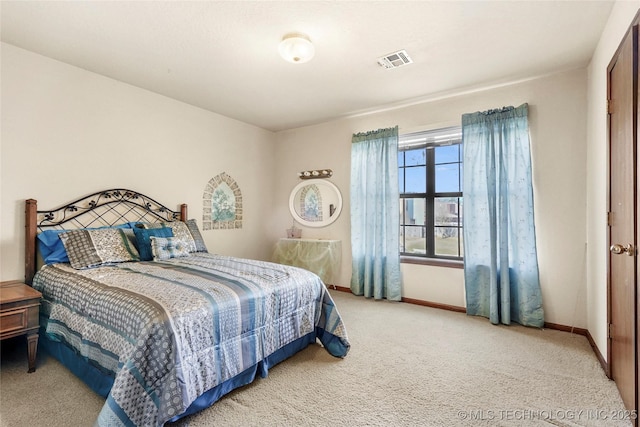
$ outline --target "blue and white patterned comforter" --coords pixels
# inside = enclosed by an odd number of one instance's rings
[[[115,373],[114,384],[96,423],[100,426],[160,426],[173,417],[183,413],[198,396],[251,367],[284,346],[313,332],[333,356],[345,357],[350,347],[343,323],[325,286],[317,276],[302,269],[264,262],[199,253],[185,258],[177,258],[162,262],[132,262],[79,271],[66,264],[46,265],[35,277],[33,287],[43,293],[43,314],[50,319],[46,324],[47,338],[72,345],[77,352],[102,370]]]

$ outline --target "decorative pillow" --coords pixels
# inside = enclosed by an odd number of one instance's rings
[[[67,232],[71,230],[57,229],[49,229],[39,233],[37,236],[39,253],[42,257],[45,264],[62,263],[68,263],[69,259],[66,250],[60,237],[60,234]],[[125,224],[112,227],[87,228],[88,230],[114,228],[123,229],[127,229],[131,228],[131,224]]]
[[[148,229],[136,227],[132,229],[136,238],[137,246],[141,261],[149,261],[153,259],[153,253],[152,255],[150,236],[160,237],[173,237],[173,232],[171,228],[165,227]]]
[[[162,237],[150,236],[151,246],[154,261],[163,260],[179,257],[186,257],[191,254],[185,244],[181,240],[174,237],[170,237],[166,238]]]
[[[147,223],[143,223],[144,228],[151,229],[165,227],[171,228],[173,233],[173,237],[176,242],[181,242],[184,247],[186,247],[189,253],[196,252],[196,244],[192,235],[187,226],[185,222],[179,221],[173,222]]]
[[[196,252],[208,252],[207,248],[205,244],[204,240],[198,227],[195,219],[190,219],[185,222],[194,240],[196,247]]]
[[[114,263],[139,260],[139,254],[132,243],[133,231],[114,228],[92,230],[83,229],[64,232],[59,235],[66,250],[72,267],[76,269],[84,269]]]

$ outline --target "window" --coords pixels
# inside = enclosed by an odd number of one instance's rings
[[[459,260],[463,259],[463,237],[462,233],[463,207],[462,133],[460,127],[451,127],[429,131],[402,135],[399,139],[399,155],[400,217],[400,254],[430,258],[438,258]]]

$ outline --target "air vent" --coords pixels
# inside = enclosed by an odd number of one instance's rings
[[[405,65],[410,64],[413,62],[406,51],[407,50],[402,50],[395,52],[379,58],[377,61],[379,65],[387,69],[397,68]]]

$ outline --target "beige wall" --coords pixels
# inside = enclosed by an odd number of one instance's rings
[[[607,264],[608,250],[606,221],[607,201],[607,166],[608,160],[606,103],[607,95],[607,68],[624,35],[640,7],[640,1],[618,1],[614,6],[588,69],[587,156],[587,239],[588,245],[586,277],[587,281],[587,309],[589,314],[588,328],[605,361],[607,356]]]
[[[51,208],[76,197],[109,188],[129,188],[148,195],[176,210],[180,203],[188,203],[190,216],[202,224],[202,198],[206,183],[215,175],[225,171],[234,178],[243,192],[244,208],[243,229],[202,231],[211,252],[264,259],[270,257],[271,245],[265,238],[265,214],[271,212],[275,134],[156,94],[2,43],[0,183],[1,199],[0,222],[1,280],[24,278],[24,199],[36,198],[41,208]]]
[[[338,285],[350,286],[350,229],[349,222],[350,142],[352,133],[399,125],[401,131],[457,123],[463,113],[511,105],[517,106],[525,102],[530,104],[530,124],[534,170],[535,214],[541,283],[547,322],[586,328],[585,250],[586,198],[584,181],[586,174],[586,69],[579,69],[516,84],[371,114],[277,133],[277,155],[279,168],[275,184],[275,205],[270,237],[274,243],[291,224],[292,219],[287,208],[288,194],[298,181],[296,172],[307,169],[330,168],[334,170],[332,181],[342,190],[346,207],[336,222],[325,228],[303,228],[303,237],[342,239],[343,245],[342,271]],[[404,283],[403,296],[464,307],[464,286],[462,270],[402,264]]]
[[[547,322],[588,328],[606,357],[606,230],[603,226],[606,207],[606,67],[639,6],[639,1],[617,1],[588,70],[577,70],[512,85],[485,90],[273,134],[264,130],[2,43],[0,166],[0,280],[22,278],[23,249],[23,199],[38,198],[41,208],[107,187],[129,187],[156,197],[167,205],[190,204],[190,216],[201,219],[202,193],[207,180],[223,171],[233,176],[243,190],[246,211],[244,229],[203,232],[211,251],[268,260],[275,241],[292,225],[287,205],[290,190],[298,182],[297,171],[329,167],[335,171],[331,180],[342,189],[345,207],[339,219],[329,227],[317,229],[304,228],[304,237],[334,238],[343,240],[343,260],[339,284],[348,287],[350,276],[349,213],[349,162],[351,133],[398,125],[405,131],[456,123],[463,113],[528,102],[530,106],[537,239],[542,287]],[[404,264],[404,296],[459,306],[465,305],[462,270]]]

